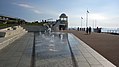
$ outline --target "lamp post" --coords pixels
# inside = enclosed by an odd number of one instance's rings
[[[87,9],[86,16],[86,27],[88,27],[88,15],[89,11]]]
[[[95,18],[95,27],[97,27],[97,22]]]
[[[83,17],[81,17],[81,29],[82,27],[82,23]]]

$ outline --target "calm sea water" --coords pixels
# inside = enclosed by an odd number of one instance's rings
[[[102,27],[101,32],[110,32],[115,33],[119,33],[119,28],[103,28]]]
[[[101,32],[108,32],[115,33],[119,33],[119,28],[103,28],[102,27]],[[78,27],[74,27],[70,28],[73,29],[77,30]],[[92,31],[93,31],[93,30],[92,29]]]

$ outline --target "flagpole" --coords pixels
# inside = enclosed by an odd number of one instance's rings
[[[88,15],[89,11],[87,9],[86,18],[86,27],[88,27]]]
[[[81,29],[82,27],[82,20],[83,18],[81,16]]]

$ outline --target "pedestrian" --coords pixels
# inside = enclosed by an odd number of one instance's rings
[[[89,27],[89,34],[91,34],[91,27]]]
[[[79,32],[79,27],[77,29]]]
[[[87,35],[89,30],[87,26],[86,31]]]

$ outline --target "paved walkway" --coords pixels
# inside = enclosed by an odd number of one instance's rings
[[[22,37],[6,47],[4,49],[0,50],[0,67],[31,67],[31,61],[34,62],[34,63],[33,67],[117,67],[115,66],[99,54],[79,39],[73,35],[72,34],[68,34],[62,33],[56,32],[58,33],[44,34],[39,33],[35,34],[35,53],[32,53],[33,45],[33,40],[34,38],[33,33],[28,33]],[[34,54],[36,55],[31,55]]]
[[[93,32],[89,35],[87,35],[85,31],[70,30],[65,30],[67,31],[62,31],[65,32],[72,33],[73,34],[84,42],[95,50],[110,61],[111,62],[118,67],[119,67],[119,51],[118,53],[119,49],[119,35],[115,35],[103,33],[95,33]]]
[[[82,41],[72,34],[68,34],[68,38],[71,46],[72,48],[72,50],[74,54],[76,60],[79,67],[117,67],[114,65],[102,56],[90,47]]]
[[[0,51],[0,67],[30,67],[31,57],[32,52],[33,38],[33,34],[32,33],[28,33],[26,34],[22,37],[11,44],[1,50]]]

